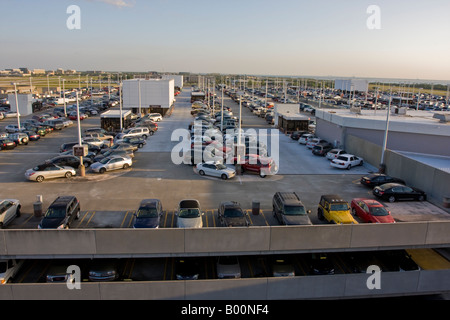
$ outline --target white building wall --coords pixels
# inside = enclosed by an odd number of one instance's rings
[[[174,101],[174,80],[164,80],[156,79],[144,80],[135,79],[131,80],[127,80],[123,82],[123,108],[128,109],[135,108],[139,108],[139,92],[140,90],[141,108],[148,108],[151,106],[160,106],[163,108],[170,108]]]
[[[19,108],[19,114],[23,116],[29,115],[32,114],[32,107],[33,99],[31,94],[18,94],[17,97]],[[15,94],[8,94],[8,98],[10,105],[10,110],[16,112],[17,110],[16,102],[15,98]]]
[[[347,91],[359,91],[363,92],[367,91],[369,83],[368,80],[360,79],[339,79],[335,80],[335,89]]]
[[[168,80],[173,79],[174,81],[174,86],[177,87],[182,88],[183,86],[183,76],[181,75],[171,75],[165,74],[160,77],[164,80]]]

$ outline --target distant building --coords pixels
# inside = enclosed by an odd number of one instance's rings
[[[41,74],[45,74],[45,72],[46,74],[45,69],[33,69],[32,74],[37,75]]]
[[[167,80],[155,79],[146,80],[142,79],[135,79],[131,80],[127,80],[123,81],[123,108],[130,110],[134,113],[138,113],[140,112],[145,114],[155,112],[164,115],[172,108],[174,101],[174,79]]]
[[[368,80],[358,79],[336,79],[335,82],[335,89],[349,92],[352,91],[357,91],[364,92],[368,90],[368,86],[369,84]]]
[[[174,85],[175,89],[180,90],[183,88],[183,75],[177,75],[163,74],[162,76],[161,74],[161,79],[166,80],[174,79]]]

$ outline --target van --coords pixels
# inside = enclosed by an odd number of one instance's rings
[[[287,225],[310,225],[312,224],[308,215],[312,211],[306,210],[299,196],[294,192],[276,192],[272,199],[273,209],[273,213],[274,217],[278,220],[280,224]]]
[[[23,264],[23,260],[9,259],[3,259],[1,260],[0,261],[0,284],[5,284],[16,275],[19,270]]]
[[[43,123],[43,124],[51,127],[55,130],[62,130],[64,127],[64,122],[61,120],[48,120]]]
[[[129,137],[141,137],[145,139],[150,135],[150,130],[146,127],[134,127],[136,128],[131,128],[126,130],[123,132],[116,135],[115,140],[120,140]]]

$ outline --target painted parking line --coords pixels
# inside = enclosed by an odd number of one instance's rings
[[[83,222],[87,215],[88,215],[89,211],[86,211],[83,216],[78,223],[76,227],[76,228],[80,227],[80,226]]]

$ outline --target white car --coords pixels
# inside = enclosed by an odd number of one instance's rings
[[[19,270],[23,264],[24,260],[8,259],[3,259],[5,260],[0,260],[0,284],[5,284],[16,275]]]
[[[316,138],[314,134],[305,134],[301,136],[298,141],[300,143],[298,144],[302,144],[306,145],[309,140],[312,139]]]
[[[346,154],[348,153],[343,149],[333,149],[329,151],[328,151],[326,155],[326,158],[330,160],[332,160],[336,158],[341,155]]]
[[[69,178],[76,175],[76,171],[72,167],[64,166],[63,167],[50,163],[46,163],[33,168],[34,169],[29,169],[25,172],[25,176],[28,180],[40,182],[44,181],[45,179],[60,178],[64,177]]]
[[[19,200],[13,199],[2,199],[4,200],[0,200],[0,228],[2,228],[11,222],[16,216],[19,217],[20,215],[20,211],[21,205]]]
[[[203,222],[202,217],[203,213],[201,211],[200,204],[197,200],[191,199],[186,199],[180,201],[177,212],[177,221],[176,223],[178,228],[203,228]]]
[[[132,164],[132,159],[127,157],[115,156],[111,157],[106,157],[97,162],[93,163],[90,167],[90,168],[93,172],[104,173],[107,171],[110,171],[120,169],[125,169],[129,168]]]
[[[5,127],[5,131],[8,133],[15,133],[20,131],[18,125],[8,125]]]
[[[235,256],[220,256],[217,260],[216,266],[217,272],[217,276],[220,280],[221,279],[241,278],[241,270],[238,258]]]
[[[148,117],[150,120],[158,122],[162,120],[162,115],[159,113],[150,113],[148,116]]]
[[[308,140],[306,144],[307,148],[311,149],[315,146],[321,143],[327,143],[327,141],[323,139],[319,138],[314,138],[309,140]]]
[[[363,165],[363,159],[354,155],[349,154],[345,154],[339,156],[331,161],[330,164],[333,167],[344,169],[349,169],[352,167]]]
[[[207,162],[203,163],[198,163],[196,167],[199,174],[203,176],[208,175],[223,178],[221,179],[226,180],[232,178],[236,175],[236,171],[234,169],[230,168],[223,164],[215,162]]]

